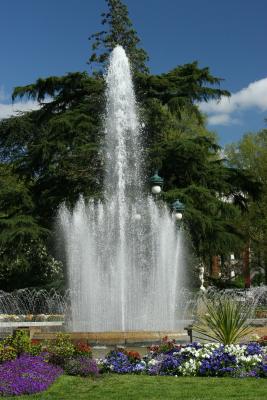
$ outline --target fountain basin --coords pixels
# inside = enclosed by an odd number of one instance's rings
[[[104,332],[70,332],[69,334],[71,339],[75,341],[85,341],[89,344],[93,346],[136,346],[156,344],[160,343],[162,340],[162,338],[167,336],[170,340],[174,339],[178,342],[189,342],[186,332],[181,330],[182,331],[138,331],[124,332],[120,331]],[[40,340],[53,340],[57,337],[55,332],[35,332],[33,338]]]

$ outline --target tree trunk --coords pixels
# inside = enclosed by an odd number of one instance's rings
[[[251,284],[250,269],[250,247],[248,242],[243,253],[243,274],[245,286],[245,288],[250,288]]]
[[[267,284],[267,250],[264,250],[264,258],[263,262],[264,268],[265,280],[264,278],[265,284],[266,286]]]
[[[221,271],[219,260],[219,257],[217,256],[212,256],[212,265],[211,272],[212,278],[218,278]]]

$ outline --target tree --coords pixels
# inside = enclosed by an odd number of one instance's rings
[[[208,67],[203,68],[199,68],[197,61],[192,63],[178,66],[169,72],[158,75],[154,75],[136,74],[135,81],[136,90],[139,102],[146,103],[157,100],[163,105],[167,106],[169,111],[180,119],[185,111],[191,115],[195,115],[198,119],[200,126],[204,121],[203,116],[198,107],[198,103],[202,101],[206,102],[212,99],[218,100],[223,96],[230,96],[230,93],[226,90],[219,89],[220,83],[224,80],[212,75]]]
[[[258,271],[265,270],[265,283],[267,283],[267,248],[266,244],[267,226],[267,213],[266,209],[267,195],[267,129],[264,129],[257,133],[247,133],[239,142],[227,146],[226,153],[228,159],[229,165],[235,168],[244,170],[260,182],[262,188],[260,197],[255,201],[248,196],[248,213],[245,218],[240,218],[239,225],[246,235],[247,241],[250,245],[252,256],[252,267]]]
[[[231,196],[235,199],[237,185],[234,180],[235,171],[226,167],[223,160],[218,157],[219,148],[212,138],[206,136],[192,137],[183,135],[170,140],[163,140],[156,148],[152,147],[151,161],[154,161],[153,152],[155,148],[157,163],[160,167],[160,174],[165,177],[163,198],[171,205],[178,198],[186,204],[185,218],[186,224],[189,229],[197,255],[203,259],[208,266],[212,256],[216,254],[227,254],[231,251],[241,251],[244,241],[242,230],[235,226],[235,221],[240,215],[241,209],[234,203],[225,202],[221,200],[224,195]],[[250,185],[250,178],[244,174],[243,178],[247,183],[247,190]]]
[[[48,236],[48,231],[40,226],[34,214],[34,204],[31,198],[30,187],[13,172],[11,167],[5,164],[0,164],[0,288],[6,290],[12,289],[16,287],[22,287],[26,284],[45,281],[51,272],[47,265],[53,261],[51,257],[44,253],[45,249],[44,241]],[[58,273],[61,266],[54,261],[53,268],[58,268]],[[49,263],[44,263],[44,255],[48,258]]]
[[[103,65],[106,65],[110,53],[117,45],[121,45],[124,49],[131,62],[132,67],[134,71],[138,72],[148,73],[148,68],[146,64],[148,57],[147,53],[142,49],[137,47],[140,42],[136,32],[133,28],[132,23],[128,15],[128,10],[121,0],[106,0],[108,7],[108,11],[101,14],[102,18],[101,22],[103,26],[107,26],[109,30],[104,30],[91,35],[88,40],[92,40],[92,50],[93,52],[89,59],[89,64],[92,65],[96,64],[102,69]]]
[[[40,101],[45,100],[46,96],[53,96],[50,103],[41,103],[40,110],[28,113],[1,121],[0,126],[0,154],[1,158],[12,165],[16,172],[28,182],[31,182],[31,193],[39,223],[50,230],[59,204],[65,201],[72,206],[81,194],[87,195],[97,195],[100,191],[102,175],[101,162],[99,151],[101,115],[103,108],[103,79],[90,78],[87,74],[74,73],[61,78],[51,77],[45,80],[38,80],[35,85],[30,85],[23,88],[16,88],[13,97],[29,96]]]

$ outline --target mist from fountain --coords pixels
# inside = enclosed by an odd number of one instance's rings
[[[184,268],[182,260],[182,231],[178,230],[168,209],[163,203],[159,206],[147,191],[145,183],[142,131],[139,121],[129,62],[123,48],[118,45],[111,54],[109,66],[106,77],[106,114],[104,119],[105,131],[105,139],[103,147],[105,166],[104,193],[105,202],[91,200],[87,204],[82,197],[72,212],[62,205],[59,215],[59,223],[63,233],[67,258],[69,285],[71,296],[71,330],[76,331],[91,331],[176,330],[179,318],[176,306],[179,302],[179,296]]]

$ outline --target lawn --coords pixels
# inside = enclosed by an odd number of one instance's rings
[[[215,400],[219,399],[224,400],[251,400],[258,399],[265,400],[267,397],[267,380],[254,378],[239,379],[235,378],[225,378],[173,377],[121,375],[110,374],[102,376],[96,379],[65,376],[60,377],[47,391],[37,395],[13,397],[5,397],[5,399],[34,400],[67,400],[71,399],[80,400],[103,400],[107,399],[112,400],[174,400]]]

